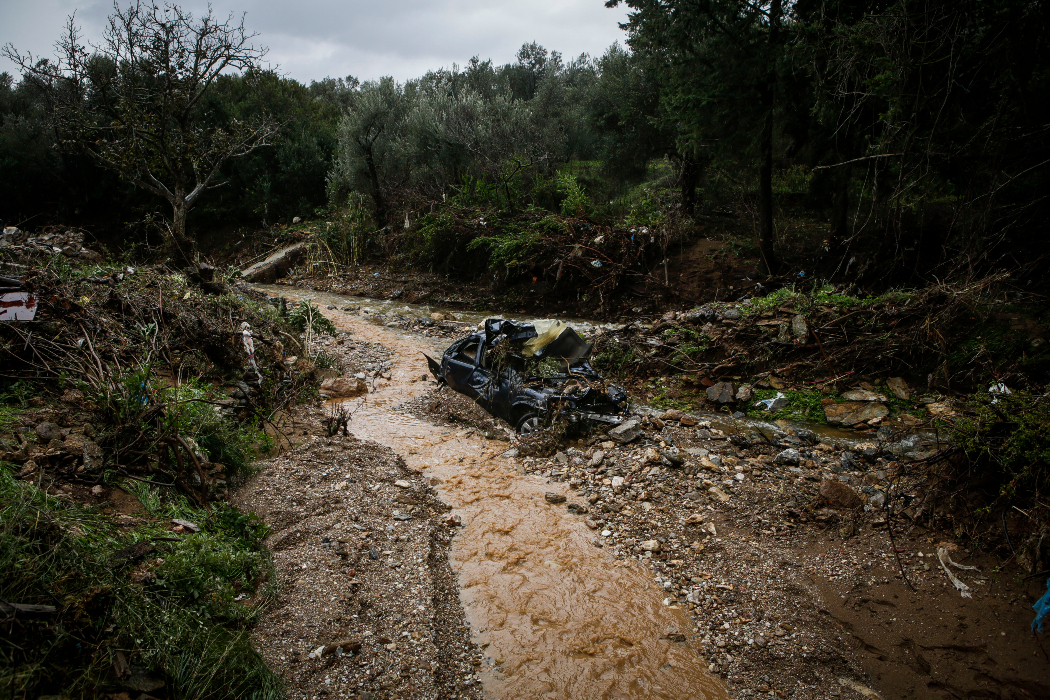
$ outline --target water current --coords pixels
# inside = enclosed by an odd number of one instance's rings
[[[487,695],[493,698],[636,699],[711,699],[727,697],[722,682],[707,672],[707,663],[680,635],[691,637],[692,623],[686,611],[664,603],[663,595],[640,564],[618,561],[594,544],[595,535],[579,517],[545,501],[545,492],[568,493],[566,486],[519,474],[514,460],[500,456],[507,446],[464,431],[451,431],[400,411],[395,407],[425,393],[433,384],[422,380],[428,375],[422,352],[441,352],[424,339],[334,309],[326,312],[338,327],[360,340],[382,344],[395,353],[390,382],[355,404],[350,428],[357,437],[386,445],[402,456],[409,466],[438,479],[438,493],[462,518],[464,525],[453,541],[452,564],[458,574],[462,600],[475,642],[484,649],[489,663],[480,675]],[[356,306],[409,316],[428,316],[426,308],[282,287],[260,287],[263,292],[293,299],[307,298],[321,306]],[[461,319],[475,324],[486,316],[466,313]]]

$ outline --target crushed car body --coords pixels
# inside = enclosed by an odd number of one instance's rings
[[[611,426],[622,422],[629,409],[625,390],[607,383],[589,364],[591,346],[571,328],[560,321],[525,323],[491,317],[484,322],[483,329],[455,342],[445,351],[440,362],[427,356],[430,371],[441,382],[473,399],[490,413],[505,420],[519,432],[528,433],[559,419],[582,424],[586,427]]]

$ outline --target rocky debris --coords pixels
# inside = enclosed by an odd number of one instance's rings
[[[635,440],[642,434],[642,430],[640,421],[636,419],[630,419],[607,431],[607,436],[617,443],[626,444]]]
[[[729,382],[719,382],[707,388],[707,396],[708,400],[718,404],[729,404],[735,402],[735,397],[733,385]]]
[[[196,523],[182,519],[173,519],[171,522],[177,527],[179,527],[186,531],[193,533],[199,532],[200,528]]]
[[[851,426],[881,418],[889,414],[889,410],[884,404],[874,401],[850,401],[842,403],[834,403],[823,406],[827,422],[833,425]]]
[[[791,323],[791,331],[793,336],[800,342],[804,342],[809,337],[809,329],[807,321],[805,317],[800,314],[793,317]]]
[[[84,232],[71,229],[46,231],[35,236],[31,236],[15,227],[6,227],[0,235],[0,250],[23,254],[42,253],[50,255],[59,254],[71,258],[75,258],[89,262],[96,262],[101,260],[101,255],[83,246]]]
[[[862,388],[858,388],[843,393],[843,398],[855,402],[866,402],[875,401],[884,403],[888,400],[885,395]]]
[[[362,395],[368,393],[368,388],[363,380],[356,378],[337,377],[339,378],[325,379],[321,384],[320,389],[320,393],[324,396],[331,398],[350,398]]]
[[[858,507],[863,504],[863,501],[857,493],[848,485],[838,480],[832,479],[825,479],[821,481],[819,492],[822,498],[826,500],[832,506],[850,509]]]
[[[567,499],[565,495],[553,492],[545,492],[544,497],[545,501],[550,504],[560,504],[565,503]]]
[[[887,380],[887,386],[892,393],[899,399],[904,400],[910,400],[911,396],[911,392],[910,388],[903,378],[899,377],[892,377]]]
[[[799,451],[794,448],[788,448],[776,455],[773,461],[776,464],[792,466],[798,466],[800,459]]]
[[[742,384],[737,389],[735,400],[740,403],[745,403],[750,401],[754,395],[754,390],[752,386],[748,384]]]

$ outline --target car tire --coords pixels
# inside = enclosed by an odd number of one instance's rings
[[[542,425],[542,421],[538,413],[533,412],[528,412],[521,416],[516,423],[515,430],[522,435],[526,435],[537,431]]]

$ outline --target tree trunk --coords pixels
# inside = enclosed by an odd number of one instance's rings
[[[378,174],[373,155],[371,143],[363,149],[370,182],[371,194],[375,208],[377,225],[381,228],[385,227],[387,223],[387,217],[386,206],[381,192]]]
[[[766,82],[761,91],[762,104],[764,111],[764,118],[759,146],[760,154],[759,189],[759,245],[761,256],[760,272],[764,274],[775,274],[779,266],[774,249],[773,194],[772,186],[773,114],[777,76],[775,64],[778,52],[779,35],[782,0],[773,0],[770,7],[770,23],[769,27]]]
[[[682,169],[680,183],[682,207],[683,214],[690,217],[695,216],[696,200],[696,191],[703,168],[697,157],[685,156],[682,160]]]
[[[171,245],[173,255],[180,264],[192,264],[196,250],[194,241],[186,235],[186,225],[189,206],[181,192],[177,191],[175,199],[171,202],[173,209],[172,236]]]

